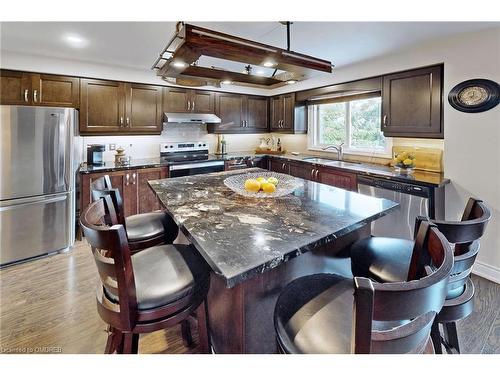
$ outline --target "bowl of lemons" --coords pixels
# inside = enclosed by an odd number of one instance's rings
[[[243,196],[257,198],[264,198],[281,197],[290,194],[302,185],[301,181],[292,176],[274,172],[262,172],[260,173],[248,173],[231,176],[224,180],[224,184],[233,191]]]
[[[416,160],[415,155],[405,151],[397,154],[395,154],[393,162],[396,168],[396,171],[400,173],[407,174],[411,174],[415,168],[416,164]]]

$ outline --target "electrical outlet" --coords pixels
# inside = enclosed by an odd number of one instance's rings
[[[109,150],[112,151],[116,150],[116,144],[109,144]]]

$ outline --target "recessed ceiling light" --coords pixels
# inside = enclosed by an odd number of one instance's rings
[[[291,79],[289,80],[287,80],[286,83],[290,85],[293,84],[297,83],[297,80]]]
[[[87,46],[88,45],[88,41],[82,37],[75,34],[68,34],[63,36],[63,40],[72,47],[77,48],[83,48]]]
[[[179,60],[175,60],[172,65],[177,68],[183,68],[187,66],[188,65],[184,62]]]
[[[263,70],[257,70],[256,73],[256,75],[261,75],[259,76],[265,75],[265,71]]]
[[[265,61],[263,64],[264,67],[272,67],[276,65],[276,63],[272,61]]]
[[[232,84],[232,81],[230,80],[224,80],[220,82],[223,84],[229,85]]]

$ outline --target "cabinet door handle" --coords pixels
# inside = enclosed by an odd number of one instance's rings
[[[193,99],[192,104],[192,109],[194,112],[195,108],[195,103]]]
[[[191,106],[191,102],[189,100],[187,101],[188,107],[189,108],[187,108],[189,112]]]
[[[123,117],[120,117],[120,126],[123,126]]]
[[[26,89],[24,91],[24,101],[27,102],[28,102],[29,99],[28,98],[29,91],[30,90]]]
[[[132,181],[132,185],[135,185],[136,183],[136,173],[134,173],[132,174],[133,180]]]
[[[311,172],[311,179],[315,178],[313,176],[315,169],[312,169]]]
[[[316,170],[315,175],[315,179],[318,180],[319,170]]]
[[[383,126],[386,127],[387,125],[387,115],[384,115],[383,118]]]
[[[286,164],[284,162],[282,165],[282,170],[286,170],[285,169]]]
[[[34,90],[33,93],[33,99],[36,104],[37,101],[37,90]]]
[[[126,119],[126,123],[129,128],[130,125],[130,120],[128,116]]]
[[[129,184],[130,177],[129,174],[126,174],[126,186],[130,185]]]

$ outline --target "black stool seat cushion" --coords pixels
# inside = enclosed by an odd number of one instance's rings
[[[283,351],[287,353],[350,353],[353,303],[353,280],[334,274],[317,274],[297,279],[290,283],[279,296],[274,313],[274,321],[278,343]]]
[[[283,352],[295,354],[344,354],[351,353],[351,335],[353,323],[354,280],[334,274],[318,274],[299,278],[288,284],[279,297],[274,312],[274,321],[278,344]],[[389,330],[409,322],[408,320],[400,321],[372,321],[372,328],[375,332]]]
[[[188,245],[162,245],[146,249],[131,256],[135,280],[137,302],[139,310],[156,308],[176,301],[192,293],[203,283],[207,282],[209,275],[209,268],[203,259],[193,247]],[[118,297],[106,291],[108,298],[115,302],[119,301]]]
[[[177,226],[170,216],[163,212],[153,212],[134,215],[125,218],[126,229],[129,242],[142,241],[161,236],[166,236],[166,242],[172,242],[177,236],[178,232],[178,228]]]
[[[354,276],[370,278],[378,282],[393,282],[406,281],[407,279],[414,243],[415,242],[403,239],[380,237],[368,237],[354,243],[351,247],[351,262],[352,272]]]

